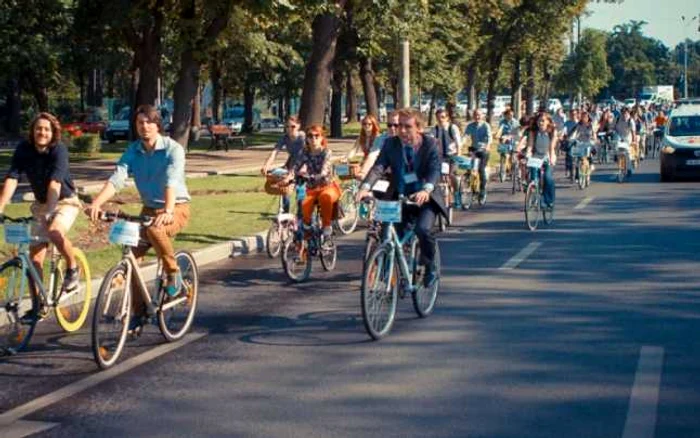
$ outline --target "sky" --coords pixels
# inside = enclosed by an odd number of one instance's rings
[[[700,18],[696,18],[690,25],[684,25],[681,16],[685,16],[687,20],[692,17],[700,15],[700,1],[696,0],[625,0],[620,4],[597,3],[593,0],[589,2],[588,10],[592,14],[582,18],[582,28],[588,27],[611,31],[615,25],[627,22],[631,20],[644,21],[649,23],[642,28],[645,35],[661,40],[665,45],[672,49],[686,37],[696,41],[700,39],[698,28]]]

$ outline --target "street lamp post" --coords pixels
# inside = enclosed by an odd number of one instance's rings
[[[683,94],[684,98],[688,98],[688,52],[687,39],[688,41],[687,35],[684,35],[684,90]],[[681,16],[681,20],[686,26],[691,24],[695,20],[699,17],[695,16],[687,20],[685,16]]]

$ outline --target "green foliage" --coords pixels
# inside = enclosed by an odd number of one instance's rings
[[[101,142],[100,138],[98,134],[84,134],[80,136],[73,139],[74,151],[81,154],[94,155],[99,154],[101,147]]]
[[[579,92],[588,97],[595,97],[601,89],[607,85],[612,76],[610,69],[607,63],[606,45],[607,33],[593,29],[585,29],[574,52],[569,55],[563,65],[558,76],[557,81],[560,90],[568,92]]]

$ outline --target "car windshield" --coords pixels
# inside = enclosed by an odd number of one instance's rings
[[[640,100],[651,100],[652,96],[651,94],[644,94],[640,95]]]
[[[669,135],[673,137],[690,136],[700,136],[700,115],[693,115],[691,116],[679,116],[671,118],[669,126]]]
[[[130,116],[130,109],[128,108],[123,108],[117,115],[115,119],[116,120],[129,120]]]

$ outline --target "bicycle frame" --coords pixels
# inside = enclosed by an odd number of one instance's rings
[[[57,259],[55,248],[51,243],[49,247],[49,255],[50,263],[49,267],[50,271],[48,285],[53,290],[48,290],[38,271],[29,257],[29,245],[25,243],[19,245],[18,255],[14,258],[20,261],[22,267],[21,282],[20,286],[22,291],[29,286],[27,283],[27,271],[32,279],[36,288],[37,293],[43,298],[44,302],[47,306],[53,307],[59,302],[60,298],[55,296],[55,270]],[[10,285],[10,291],[14,285]],[[70,294],[76,293],[72,291]]]
[[[405,292],[415,292],[416,288],[413,283],[413,274],[411,269],[409,263],[413,264],[414,253],[410,255],[411,259],[407,260],[402,248],[406,243],[411,242],[415,235],[413,229],[407,230],[403,238],[399,238],[398,234],[393,223],[384,223],[385,236],[380,245],[387,245],[391,247],[389,254],[389,279],[393,275],[395,263],[395,259],[398,258],[399,271],[406,282],[404,289]]]

